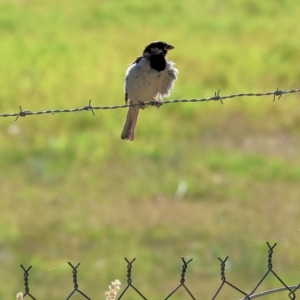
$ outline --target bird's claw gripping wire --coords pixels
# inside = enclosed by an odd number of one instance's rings
[[[163,105],[163,102],[160,100],[154,99],[156,98],[151,98],[150,101],[150,105],[153,106],[157,107],[158,108]]]
[[[141,109],[144,109],[148,106],[142,101],[138,101],[138,104]]]

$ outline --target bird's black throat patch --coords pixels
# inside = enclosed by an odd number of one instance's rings
[[[166,67],[166,62],[165,57],[162,53],[161,55],[151,55],[147,58],[150,60],[150,67],[155,70],[159,72],[164,70]]]

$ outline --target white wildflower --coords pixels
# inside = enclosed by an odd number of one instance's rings
[[[24,293],[20,292],[16,295],[16,299],[19,300],[23,300],[23,294]]]
[[[105,293],[106,300],[116,300],[116,298],[117,294],[120,289],[121,283],[117,278],[115,281],[112,281],[108,288],[110,288]]]

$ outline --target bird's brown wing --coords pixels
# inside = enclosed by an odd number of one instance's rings
[[[135,59],[135,60],[131,65],[138,63],[143,57],[144,56],[139,56],[139,57]],[[125,101],[126,105],[128,101],[128,93],[126,89],[125,90]]]

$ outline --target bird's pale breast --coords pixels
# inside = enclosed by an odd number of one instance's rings
[[[171,69],[167,68],[159,73],[150,67],[149,59],[143,58],[137,63],[130,66],[127,70],[125,80],[125,88],[128,94],[128,98],[133,102],[138,101],[147,101],[161,93],[162,85],[166,82],[166,78],[170,77],[170,70]],[[175,77],[172,81],[176,79],[176,72]],[[164,94],[160,96],[165,96]]]

